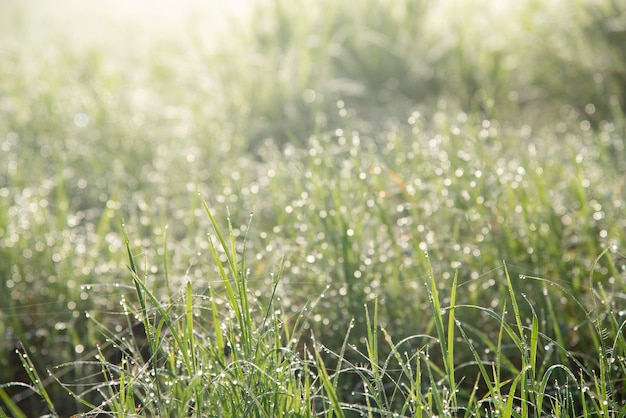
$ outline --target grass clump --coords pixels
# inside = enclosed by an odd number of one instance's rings
[[[120,338],[103,327],[108,342],[97,350],[96,361],[74,362],[56,368],[99,365],[101,383],[76,393],[76,383],[54,380],[89,411],[81,415],[201,416],[349,416],[353,414],[372,416],[543,416],[602,415],[613,416],[624,408],[620,392],[625,369],[622,353],[626,343],[622,334],[623,319],[597,302],[588,308],[576,301],[588,320],[584,324],[593,342],[593,355],[568,351],[551,332],[549,321],[537,314],[527,295],[519,292],[505,264],[502,269],[508,294],[499,311],[480,305],[458,304],[457,295],[461,289],[455,274],[447,295],[442,294],[432,267],[427,276],[429,332],[411,335],[397,341],[380,325],[378,300],[374,301],[372,313],[366,305],[363,311],[365,333],[358,344],[349,342],[355,320],[350,321],[342,344],[335,351],[311,337],[309,345],[299,345],[305,324],[320,306],[316,303],[291,316],[275,300],[282,266],[274,277],[274,286],[265,297],[255,298],[248,287],[250,270],[246,264],[246,237],[237,243],[229,221],[227,237],[221,233],[207,205],[203,203],[217,238],[210,251],[221,275],[200,285],[198,293],[189,280],[177,295],[167,294],[160,298],[145,283],[127,239],[129,269],[137,302],[123,306],[125,315],[142,333]],[[23,385],[42,397],[52,414],[55,406],[25,348],[20,349],[20,357],[32,383]],[[498,331],[493,336],[466,319],[472,310],[493,322]],[[17,416],[26,416],[2,390],[7,409]],[[592,275],[588,279],[602,301],[607,302]],[[528,303],[533,315],[526,317],[519,303]],[[611,250],[607,250],[594,261],[599,264]],[[471,355],[467,361],[459,353]],[[12,382],[7,387],[22,386]],[[548,312],[553,320],[557,313]]]
[[[134,314],[144,328],[148,345],[148,357],[138,365],[131,346],[124,354],[121,364],[105,363],[103,372],[109,389],[103,394],[104,400],[97,409],[112,414],[125,414],[136,410],[146,414],[160,416],[232,416],[240,414],[258,416],[297,415],[302,414],[304,389],[296,374],[305,368],[298,354],[293,350],[298,330],[283,326],[280,310],[275,310],[273,298],[275,288],[268,297],[266,308],[251,305],[247,283],[245,252],[238,257],[230,223],[231,234],[226,238],[216,229],[217,242],[211,249],[220,272],[218,279],[202,283],[203,294],[196,294],[189,280],[179,296],[170,295],[164,305],[139,276],[130,245],[128,249],[131,273],[135,286],[139,305]],[[227,258],[225,262],[220,259],[220,253]],[[215,222],[207,208],[211,223]]]
[[[521,2],[508,8],[483,3],[382,1],[346,5],[324,0],[317,2],[260,1],[248,24],[235,27],[237,35],[214,38],[207,16],[195,12],[177,24],[152,28],[103,15],[100,27],[88,11],[82,16],[92,35],[79,39],[43,14],[12,3],[2,22],[0,109],[0,273],[5,289],[0,294],[0,413],[15,416],[59,415],[330,416],[618,416],[624,412],[624,309],[625,277],[624,156],[623,60],[620,51],[624,9],[616,2]],[[208,207],[230,213],[223,233]]]

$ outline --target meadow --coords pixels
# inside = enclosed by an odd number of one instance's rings
[[[626,6],[617,0],[523,1],[518,2],[397,0],[321,1],[258,0],[244,9],[228,10],[200,1],[140,4],[134,7],[113,1],[107,10],[70,0],[60,9],[43,0],[0,0],[0,357],[0,417],[62,416],[327,417],[617,417],[626,415],[626,54]]]

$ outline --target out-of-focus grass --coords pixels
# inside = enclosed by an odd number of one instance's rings
[[[389,342],[420,334],[436,335],[446,318],[433,317],[432,291],[438,291],[446,315],[454,293],[461,342],[475,341],[483,351],[472,352],[468,343],[431,360],[445,371],[433,370],[432,390],[438,378],[454,381],[452,362],[494,361],[504,366],[497,378],[512,379],[532,360],[518,343],[536,320],[543,344],[532,347],[536,363],[585,364],[585,385],[595,367],[603,373],[600,384],[624,373],[583,356],[589,346],[602,353],[592,318],[607,320],[607,336],[617,335],[623,323],[625,217],[624,101],[624,9],[616,2],[525,2],[505,8],[479,2],[430,4],[416,1],[292,2],[269,0],[218,38],[212,25],[224,17],[218,9],[195,9],[186,17],[157,19],[159,12],[121,14],[72,9],[66,13],[9,2],[2,17],[0,84],[0,271],[6,291],[0,292],[2,382],[28,380],[14,351],[22,341],[39,370],[70,362],[52,373],[78,393],[90,387],[89,374],[100,371],[100,365],[76,366],[118,338],[138,339],[122,306],[138,306],[138,294],[127,274],[122,222],[131,233],[136,272],[159,301],[176,299],[171,312],[188,307],[187,281],[192,278],[194,295],[204,295],[222,272],[211,262],[210,224],[196,194],[200,192],[211,208],[230,212],[235,253],[242,251],[241,238],[247,236],[249,292],[264,306],[275,279],[269,273],[286,257],[274,300],[293,321],[313,299],[318,303],[302,325],[302,345],[314,337],[332,352],[320,357],[332,364],[333,352],[345,361],[375,361],[373,334],[377,324],[389,332]],[[361,402],[357,380],[331,371],[323,386],[337,392],[337,402]],[[48,391],[59,408],[70,411],[80,407],[50,377]],[[235,309],[222,288],[214,286],[216,310]],[[6,389],[19,402],[32,393],[12,386]],[[528,301],[511,310],[511,288]],[[379,348],[393,356],[405,354],[387,342]],[[468,401],[473,381],[458,382]],[[209,302],[199,297],[193,308],[205,310]],[[204,338],[213,332],[211,324],[201,324]],[[349,339],[344,339],[351,317],[355,320]],[[594,259],[611,245],[616,246],[596,263]],[[81,399],[99,402],[93,390]],[[391,372],[372,377],[382,383]],[[480,396],[497,391],[483,386]],[[248,227],[248,213],[254,212],[251,231]]]

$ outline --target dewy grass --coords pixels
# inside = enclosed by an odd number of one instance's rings
[[[467,416],[484,413],[505,416],[541,416],[547,412],[559,416],[569,416],[582,407],[588,414],[601,413],[611,417],[621,407],[612,400],[617,390],[611,378],[611,368],[624,366],[613,356],[617,347],[624,344],[622,335],[607,343],[601,317],[590,318],[590,326],[597,331],[598,370],[591,370],[580,360],[574,362],[580,367],[578,376],[565,364],[553,364],[544,369],[537,364],[540,338],[550,341],[550,336],[541,333],[537,315],[533,314],[528,325],[524,324],[513,283],[505,265],[503,273],[510,296],[501,314],[479,306],[456,306],[457,280],[453,281],[447,305],[442,305],[434,271],[430,269],[431,314],[435,323],[436,337],[414,335],[398,343],[379,325],[378,303],[374,304],[373,316],[365,309],[365,353],[349,343],[349,331],[337,355],[314,341],[314,355],[303,361],[293,342],[302,331],[297,328],[288,330],[287,323],[274,306],[274,289],[266,307],[254,307],[246,281],[245,247],[239,247],[229,224],[228,239],[223,236],[207,205],[202,202],[214,227],[218,242],[212,250],[214,260],[218,265],[231,317],[221,317],[217,309],[214,285],[209,288],[212,330],[197,328],[200,318],[194,314],[199,300],[188,281],[177,299],[164,306],[139,276],[132,249],[128,243],[129,268],[139,304],[136,314],[146,333],[150,350],[145,360],[131,346],[124,350],[120,364],[109,363],[104,352],[99,353],[104,384],[99,391],[104,400],[93,409],[92,413],[213,416],[278,416],[348,416],[352,410],[364,415],[417,416]],[[487,361],[481,353],[480,342],[470,338],[459,310],[482,310],[499,325],[494,361]],[[52,413],[54,407],[33,364],[24,351],[22,357],[35,391],[46,400]],[[480,373],[472,377],[454,355],[462,345],[468,348]],[[505,340],[513,342],[520,362],[506,358],[503,352]],[[342,387],[346,382],[353,387],[352,396],[364,398],[361,402],[345,402]],[[367,362],[361,366],[346,357],[348,347]],[[379,346],[382,337],[388,344],[389,354],[385,357]],[[473,385],[469,392],[460,384],[467,378]],[[507,320],[507,304],[513,308],[512,323]],[[435,347],[441,352],[440,362],[434,359]],[[336,363],[332,375],[326,364]],[[483,394],[477,390],[482,384],[488,389]],[[550,384],[556,374],[563,380]],[[7,403],[9,409],[19,411],[16,405]],[[241,251],[241,257],[236,257],[232,251]],[[72,384],[62,383],[71,392]],[[159,314],[150,319],[150,311]],[[455,338],[457,327],[461,338]]]
[[[149,349],[146,359],[142,359],[132,346],[122,347],[121,364],[107,362],[105,353],[100,353],[104,385],[100,393],[104,400],[92,413],[129,414],[141,412],[159,416],[234,416],[239,414],[268,417],[295,414],[310,416],[312,409],[306,412],[300,398],[304,397],[311,402],[310,394],[304,395],[299,373],[309,373],[292,346],[299,335],[300,329],[286,330],[270,298],[263,321],[259,323],[252,316],[258,309],[250,306],[249,293],[245,280],[246,268],[243,255],[238,263],[234,252],[236,243],[230,226],[230,247],[219,246],[227,258],[227,269],[223,269],[217,246],[213,248],[214,260],[220,266],[222,286],[227,289],[229,310],[234,311],[233,322],[220,316],[213,287],[209,288],[213,325],[212,337],[196,328],[197,295],[193,294],[190,281],[185,285],[179,298],[164,306],[140,277],[132,250],[128,243],[129,268],[140,306],[136,311],[137,318],[145,331]],[[207,206],[207,213],[215,227],[220,244],[227,243],[217,226]],[[30,363],[29,371],[36,373]],[[71,389],[72,383],[64,383]]]
[[[262,3],[249,21],[217,40],[200,12],[181,25],[165,28],[154,38],[133,24],[106,25],[91,15],[88,37],[54,23],[54,17],[13,1],[0,18],[0,202],[0,414],[38,416],[51,413],[45,393],[60,416],[107,409],[109,414],[269,415],[286,412],[301,416],[350,414],[420,416],[510,414],[515,416],[620,414],[624,409],[625,248],[626,244],[623,73],[623,7],[618,1],[522,2],[503,8],[497,4],[381,0],[352,4],[275,0]],[[221,234],[209,209],[228,214],[229,222]],[[22,366],[22,343],[39,377]]]

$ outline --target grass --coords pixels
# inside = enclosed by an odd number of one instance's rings
[[[525,2],[505,8],[480,2],[363,1],[357,4],[273,1],[255,9],[253,20],[232,19],[229,31],[216,36],[210,21],[222,15],[198,11],[150,25],[137,16],[72,9],[82,38],[74,37],[58,14],[8,1],[0,23],[0,110],[0,275],[5,288],[0,295],[0,416],[347,416],[621,416],[625,411],[626,342],[624,338],[626,279],[624,119],[624,8],[617,1]]]

